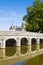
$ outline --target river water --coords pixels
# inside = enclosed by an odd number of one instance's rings
[[[18,47],[6,47],[5,49],[0,49],[0,61],[4,59],[2,58],[1,57],[4,57],[6,55],[7,57],[10,57],[13,56],[16,53],[17,50],[19,50],[19,48]],[[22,46],[20,48],[21,51],[20,52],[21,52],[21,54],[25,54],[27,51],[29,51],[30,48],[31,48],[30,46],[27,46],[25,45],[25,46]],[[23,65],[23,64],[25,61],[21,61],[21,62],[16,63],[14,62],[14,63],[12,63],[12,65]],[[36,47],[35,45],[31,47],[33,48],[33,51]],[[2,64],[0,64],[0,65],[2,65]],[[5,65],[5,64],[3,64],[3,65]],[[9,62],[9,63],[11,63]],[[14,60],[15,61],[15,60]],[[0,62],[1,63],[1,62]],[[4,62],[3,62],[4,63]],[[8,65],[8,64],[7,65]]]
[[[23,65],[24,63],[24,61],[19,62],[11,65]]]
[[[16,52],[18,48],[18,47],[7,47],[4,49],[0,49],[0,60],[1,62],[2,61],[1,63],[0,61],[0,64],[1,65],[5,65],[5,63],[7,63],[6,65],[10,65],[8,64],[12,65],[10,64],[11,61],[8,60],[8,62],[7,61],[5,62],[6,61],[3,62],[3,58],[4,59],[6,59],[6,55],[8,59],[9,58],[13,56]],[[24,54],[27,52],[28,48],[27,46],[22,46],[21,53]],[[15,63],[15,59],[13,60],[14,62],[12,64],[13,65],[23,65],[24,61],[23,61],[16,63]],[[19,48],[20,48],[21,47],[19,47]]]

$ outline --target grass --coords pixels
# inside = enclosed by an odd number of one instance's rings
[[[26,45],[21,45],[21,49],[20,49],[22,54],[25,54],[28,50],[28,46]]]
[[[31,59],[28,59],[25,64],[22,65],[43,65],[43,54],[41,55],[39,55]]]
[[[11,56],[15,54],[16,52],[16,47],[6,47],[5,52],[6,56]]]

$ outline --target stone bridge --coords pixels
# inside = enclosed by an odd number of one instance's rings
[[[36,43],[37,44],[37,48],[35,49],[39,50],[40,48],[40,44],[43,43],[43,34],[41,33],[28,32],[24,31],[0,31],[0,48],[5,49],[6,47],[11,45],[12,46],[17,46],[17,49],[16,54],[18,54],[20,56],[21,55],[20,50],[20,46],[23,45],[27,44],[29,47],[28,52],[26,54],[29,52],[31,53],[32,52],[31,47],[33,43]],[[5,50],[1,51],[4,53],[2,54],[4,58],[5,56]],[[11,42],[10,44],[8,43]],[[1,55],[0,54],[0,56],[1,56]]]

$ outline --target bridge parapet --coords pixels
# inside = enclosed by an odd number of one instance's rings
[[[39,37],[43,37],[43,33],[37,33],[24,31],[0,31],[0,36],[34,36]]]

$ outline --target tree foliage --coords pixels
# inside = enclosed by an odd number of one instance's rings
[[[24,20],[26,24],[25,27],[27,31],[37,32],[41,31],[39,32],[43,32],[43,1],[37,0],[35,0],[32,6],[28,7],[27,10],[27,15],[24,16],[23,19]]]

